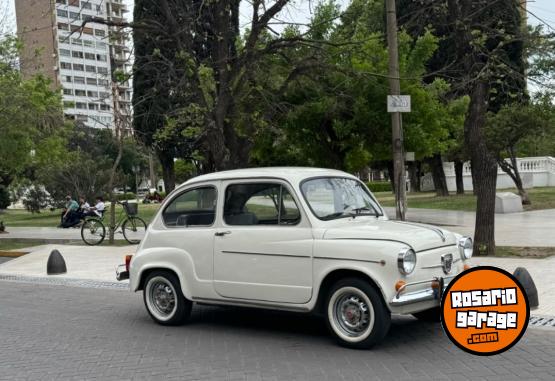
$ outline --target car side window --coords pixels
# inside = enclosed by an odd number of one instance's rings
[[[224,221],[229,225],[296,225],[301,220],[300,212],[290,192],[283,185],[274,183],[248,183],[246,184],[232,184],[227,187],[225,196],[224,213]]]
[[[214,223],[217,197],[217,193],[215,187],[202,187],[187,191],[174,198],[164,210],[162,216],[164,223],[168,226],[177,227],[200,226],[209,226]]]

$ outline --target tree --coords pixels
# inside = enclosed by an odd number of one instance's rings
[[[5,186],[1,185],[0,186],[0,210],[5,209],[11,204],[10,196],[9,192]]]
[[[266,1],[256,0],[251,3],[252,17],[244,35],[240,36],[239,21],[239,1],[194,1],[188,2],[164,0],[158,2],[138,1],[135,6],[135,20],[132,25],[135,31],[135,49],[134,108],[136,115],[134,126],[148,146],[156,146],[170,190],[174,182],[173,175],[174,157],[201,159],[200,171],[204,172],[248,166],[253,142],[252,136],[257,135],[256,127],[244,121],[251,119],[241,111],[250,108],[245,102],[264,81],[258,82],[261,63],[271,56],[275,57],[282,52],[293,47],[318,47],[319,41],[310,34],[310,30],[300,33],[276,33],[270,24],[281,11],[289,4],[289,0]],[[191,137],[186,147],[165,146],[155,139],[156,132],[168,128],[175,133],[175,118],[192,105],[203,119],[203,129]],[[178,124],[189,129],[197,120],[196,116],[191,119],[181,119]],[[298,68],[290,64],[290,72],[285,74],[285,78],[297,76]],[[176,141],[163,139],[164,143]],[[164,131],[159,136],[168,135]]]
[[[9,36],[0,39],[0,137],[0,184],[7,188],[15,177],[22,172],[33,157],[32,152],[36,152],[44,144],[54,139],[57,132],[63,125],[63,118],[60,94],[50,89],[50,81],[41,76],[37,76],[28,80],[24,80],[15,65],[15,59],[21,46],[16,38]]]
[[[456,56],[464,71],[459,75],[460,87],[468,90],[470,101],[464,127],[465,142],[472,162],[472,170],[477,199],[474,250],[479,255],[493,255],[495,251],[494,229],[495,221],[495,199],[497,172],[497,160],[486,144],[484,129],[488,108],[497,109],[509,98],[523,99],[522,46],[522,29],[519,4],[514,0],[491,2],[484,0],[447,0],[449,20],[454,24],[453,32],[456,44]]]
[[[384,162],[391,159],[391,134],[385,100],[387,93],[387,50],[381,33],[372,20],[380,20],[375,11],[381,12],[378,1],[358,0],[341,14],[332,2],[317,6],[310,28],[315,34],[308,37],[323,42],[321,49],[298,48],[282,51],[280,55],[264,62],[258,74],[265,79],[266,87],[256,88],[254,94],[264,103],[275,106],[266,111],[257,109],[255,113],[265,115],[256,136],[256,144],[252,153],[253,163],[260,165],[306,165],[339,168],[354,172],[361,170],[371,162]],[[461,128],[467,102],[460,99],[444,101],[449,85],[441,79],[427,84],[423,80],[427,62],[437,47],[438,40],[428,31],[415,39],[402,31],[399,35],[402,88],[413,98],[413,112],[404,117],[405,140],[407,149],[416,152],[417,159],[421,160],[437,152],[445,152],[451,147],[450,128]],[[339,18],[340,22],[323,22]],[[286,70],[294,64],[296,71]],[[291,34],[299,32],[290,29]]]
[[[515,184],[521,197],[523,204],[531,204],[530,199],[523,185],[519,170],[517,161],[518,145],[523,139],[531,134],[535,134],[548,128],[553,122],[553,107],[551,104],[551,99],[547,98],[541,102],[529,104],[514,104],[502,107],[500,111],[495,114],[491,113],[488,116],[488,122],[486,126],[486,134],[489,146],[492,151],[497,153],[497,161],[501,169],[511,177]]]

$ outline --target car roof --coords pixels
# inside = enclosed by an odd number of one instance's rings
[[[190,184],[199,182],[219,180],[256,178],[275,178],[284,179],[293,184],[299,183],[306,178],[330,176],[347,177],[357,179],[352,175],[339,170],[331,169],[307,167],[259,167],[257,168],[250,168],[222,171],[198,176],[191,179],[180,185],[180,187]]]

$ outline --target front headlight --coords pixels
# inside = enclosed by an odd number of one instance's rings
[[[471,258],[473,253],[473,242],[471,238],[469,237],[463,237],[459,239],[459,244],[458,242],[461,259],[466,260]]]
[[[416,265],[416,254],[412,249],[408,248],[404,248],[399,252],[398,257],[398,268],[402,275],[406,275],[411,274],[414,269]]]

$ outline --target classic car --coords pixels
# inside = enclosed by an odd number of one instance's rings
[[[441,293],[451,279],[470,266],[473,244],[471,239],[433,226],[390,220],[365,184],[355,177],[342,171],[316,168],[275,167],[225,171],[195,177],[178,187],[166,198],[134,255],[126,257],[126,263],[115,270],[118,280],[129,278],[131,291],[143,291],[144,304],[152,319],[161,325],[177,325],[187,322],[194,303],[241,306],[315,313],[324,316],[331,333],[343,346],[368,348],[383,340],[389,329],[392,314],[412,314],[420,319],[438,320]]]

